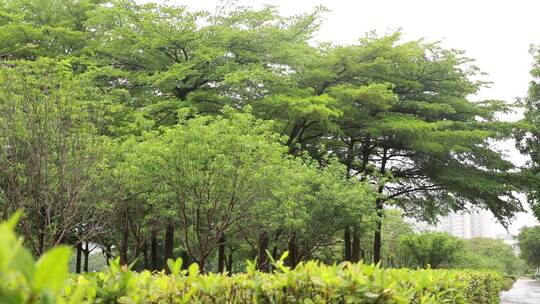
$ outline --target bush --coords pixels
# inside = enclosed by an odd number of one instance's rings
[[[138,273],[123,269],[115,262],[108,271],[85,276],[77,276],[70,279],[61,297],[67,299],[74,297],[92,302],[101,302],[137,303],[142,302],[165,303],[473,303],[478,304],[498,303],[501,286],[500,277],[496,274],[470,271],[434,270],[384,270],[372,265],[356,264],[343,264],[339,266],[328,266],[313,262],[302,264],[293,270],[284,269],[272,274],[262,273],[255,271],[229,276],[217,274],[200,275],[198,267],[192,265],[189,271],[182,271],[169,275],[145,271]]]
[[[502,289],[506,291],[511,289],[518,277],[515,275],[504,275],[502,278]]]
[[[55,248],[41,257],[36,263],[13,232],[16,221],[12,220],[0,226],[0,303],[466,303],[485,304],[498,303],[501,286],[501,278],[497,273],[458,270],[435,270],[385,269],[372,265],[346,263],[330,266],[314,262],[301,263],[293,270],[283,265],[284,256],[274,264],[276,268],[275,273],[263,273],[256,271],[254,263],[248,263],[247,272],[230,276],[222,274],[201,274],[198,265],[192,264],[188,270],[182,270],[182,260],[169,260],[168,266],[172,274],[130,271],[127,267],[121,266],[118,260],[111,262],[110,267],[101,272],[82,275],[67,275],[70,248],[63,247]]]

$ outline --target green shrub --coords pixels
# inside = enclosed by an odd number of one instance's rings
[[[275,273],[263,273],[256,271],[254,263],[248,263],[246,273],[232,275],[212,274],[201,275],[197,265],[193,264],[186,270],[182,270],[181,259],[167,262],[172,274],[132,271],[120,265],[118,260],[111,262],[110,267],[101,272],[82,275],[68,275],[67,268],[70,250],[64,247],[56,248],[45,254],[36,263],[13,232],[16,220],[0,225],[0,303],[231,303],[439,303],[466,303],[485,304],[498,303],[502,277],[495,273],[458,270],[424,270],[394,269],[386,270],[374,265],[344,263],[339,265],[328,266],[315,262],[302,263],[293,270],[283,265],[284,256],[275,263],[276,269]]]
[[[506,290],[510,290],[517,279],[519,277],[515,275],[504,275],[502,278],[502,289],[506,291]]]

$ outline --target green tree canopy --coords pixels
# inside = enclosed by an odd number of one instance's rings
[[[106,219],[103,213],[108,210],[107,205],[102,204],[96,193],[98,181],[101,177],[99,167],[103,159],[103,146],[106,141],[97,135],[95,125],[96,118],[88,108],[88,103],[92,102],[92,88],[76,80],[68,63],[43,59],[35,62],[12,62],[0,64],[0,204],[4,218],[19,209],[24,211],[25,215],[21,221],[21,231],[36,255],[42,254],[49,248],[71,239],[79,241],[97,234]]]
[[[517,140],[517,147],[521,153],[525,155],[529,158],[525,168],[527,175],[523,182],[526,187],[528,201],[536,217],[540,219],[540,190],[538,186],[540,182],[540,86],[540,46],[532,46],[530,51],[533,56],[533,67],[530,73],[533,79],[530,83],[528,93],[526,97],[520,100],[520,104],[525,109],[524,117],[520,122],[520,128],[516,131],[515,136]]]
[[[322,49],[310,67],[298,76],[298,84],[316,96],[329,96],[332,101],[325,104],[333,109],[332,125],[308,123],[302,116],[291,122],[289,118],[283,119],[285,125],[301,127],[290,129],[289,138],[305,138],[295,143],[315,155],[322,153],[337,155],[349,169],[350,175],[369,180],[378,186],[380,195],[376,206],[381,211],[387,204],[400,206],[408,215],[431,221],[439,214],[460,209],[469,204],[490,210],[503,224],[522,207],[514,192],[517,188],[515,166],[493,147],[493,141],[508,138],[513,128],[513,124],[497,121],[495,113],[507,111],[509,107],[502,101],[473,102],[467,98],[479,89],[483,83],[470,80],[479,72],[460,51],[443,49],[437,44],[420,41],[400,42],[400,32],[380,37],[371,35],[350,46],[338,46]],[[379,260],[380,242],[380,226],[374,241],[375,262]]]
[[[464,240],[465,245],[461,257],[452,266],[457,267],[471,269],[478,269],[491,270],[506,274],[520,274],[523,270],[523,261],[518,258],[512,247],[501,240],[486,238],[471,238],[473,239]]]
[[[521,257],[526,261],[528,265],[535,267],[540,267],[540,226],[535,226],[533,227],[526,227],[521,230],[518,236],[518,239]]]
[[[81,124],[53,126],[55,156],[85,155],[88,151],[78,146],[63,151],[59,133],[66,132],[70,140],[78,136],[102,144],[99,161],[89,163],[90,155],[82,160],[91,174],[91,205],[113,205],[113,211],[94,240],[109,258],[118,252],[124,264],[136,258],[157,270],[157,256],[189,255],[209,269],[216,248],[222,270],[225,249],[240,248],[245,257],[259,256],[261,264],[267,247],[272,253],[290,250],[289,264],[317,255],[319,249],[343,244],[344,260],[356,261],[369,255],[376,262],[380,261],[386,207],[403,209],[405,216],[431,221],[441,214],[471,205],[491,210],[503,225],[522,208],[516,194],[525,182],[531,185],[533,198],[536,178],[522,179],[521,173],[492,143],[509,138],[517,125],[522,127],[522,151],[535,154],[535,112],[531,110],[522,125],[498,121],[496,114],[510,110],[503,101],[473,101],[469,98],[485,83],[476,80],[481,74],[464,52],[421,40],[404,42],[399,32],[382,35],[370,33],[351,45],[316,44],[312,39],[321,22],[322,7],[298,16],[283,17],[275,6],[258,9],[225,4],[214,12],[189,10],[186,6],[150,3],[143,4],[130,0],[0,0],[0,61],[2,65],[5,106],[23,100],[36,101],[46,96],[67,100],[71,119]],[[9,75],[14,66],[40,64],[53,61],[57,67],[45,74],[39,67],[33,73]],[[4,160],[5,172],[16,172],[18,164],[33,161],[29,153],[17,163]],[[72,176],[54,171],[64,162],[54,161],[47,167],[54,176]],[[32,94],[24,94],[22,78],[32,81]],[[373,241],[373,251],[363,248],[366,239]],[[17,199],[2,197],[2,203],[14,203]],[[47,122],[57,120],[57,112],[52,112]],[[69,171],[80,170],[74,165],[64,168]],[[529,105],[537,95],[530,93]],[[33,196],[40,191],[25,191]],[[5,125],[7,131],[19,130]]]
[[[463,241],[446,233],[436,232],[425,232],[418,234],[410,234],[401,237],[399,241],[402,254],[409,257],[410,266],[426,268],[426,267],[437,268],[447,266],[456,260],[460,251],[463,250],[464,245]]]

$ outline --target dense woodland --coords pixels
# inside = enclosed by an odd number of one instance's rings
[[[538,117],[540,84],[533,82],[528,96],[519,102],[526,110],[523,121],[505,123],[498,114],[514,111],[512,101],[473,101],[469,98],[488,83],[487,78],[462,51],[442,48],[437,42],[402,40],[400,32],[358,34],[359,41],[352,45],[314,44],[313,37],[322,21],[323,7],[294,17],[282,17],[274,7],[257,10],[226,5],[211,13],[171,5],[137,4],[131,1],[79,0],[0,0],[0,214],[5,220],[18,209],[25,212],[17,229],[36,256],[61,243],[77,248],[76,269],[80,273],[91,250],[139,269],[164,270],[168,258],[178,257],[200,264],[202,271],[238,271],[247,259],[256,260],[259,271],[270,270],[269,256],[278,257],[287,251],[288,266],[313,258],[327,263],[362,260],[389,266],[489,265],[485,268],[501,267],[501,263],[476,257],[454,257],[451,253],[468,246],[470,253],[487,252],[509,253],[488,240],[468,243],[438,234],[413,235],[401,216],[431,222],[448,212],[474,207],[490,210],[504,226],[523,207],[517,194],[526,192],[533,207],[538,206],[539,130]],[[445,260],[423,255],[404,262],[396,255],[396,247],[415,253],[422,242],[447,244]],[[493,143],[514,138],[520,151],[532,159],[524,168],[515,167]],[[540,50],[532,48],[537,64],[532,71],[533,77],[540,78]],[[520,266],[513,264],[502,272],[511,273]]]

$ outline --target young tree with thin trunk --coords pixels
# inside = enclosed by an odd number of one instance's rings
[[[41,255],[49,248],[65,242],[69,239],[76,239],[77,244],[98,234],[101,226],[106,220],[106,206],[102,206],[94,199],[95,181],[99,173],[98,168],[102,159],[102,139],[96,135],[90,114],[85,107],[90,101],[87,87],[71,73],[69,64],[65,62],[58,63],[50,60],[39,60],[35,62],[20,61],[0,64],[0,194],[4,210],[8,215],[18,210],[23,210],[24,216],[20,223],[20,231],[28,245],[36,255]]]
[[[138,163],[137,170],[152,189],[144,195],[156,204],[166,215],[172,229],[166,228],[165,255],[167,259],[175,246],[172,242],[176,230],[182,247],[194,261],[200,264],[203,271],[208,267],[209,258],[216,248],[222,247],[219,265],[224,268],[224,247],[233,228],[245,215],[248,209],[258,201],[263,193],[262,189],[269,170],[281,161],[285,149],[279,144],[277,135],[271,131],[269,124],[254,119],[251,115],[235,113],[228,109],[225,114],[227,118],[218,118],[202,117],[191,119],[180,125],[165,129],[161,136],[148,135],[149,141],[143,141],[127,159],[128,164]]]

